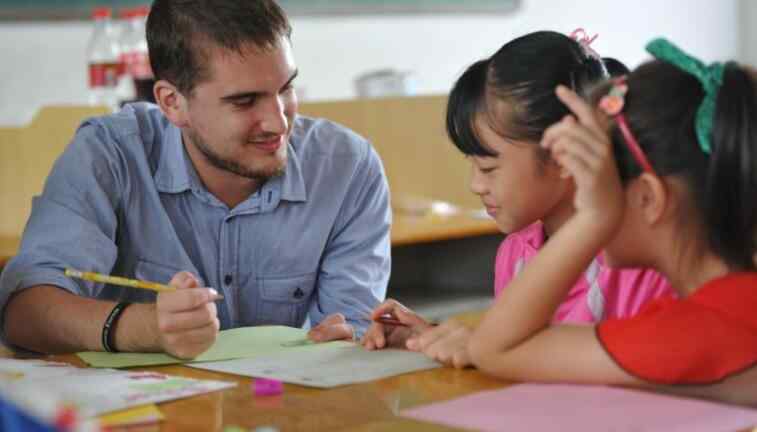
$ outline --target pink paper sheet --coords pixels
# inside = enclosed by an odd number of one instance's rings
[[[483,392],[452,400],[414,408],[402,412],[402,416],[424,421],[468,429],[487,431],[536,431],[625,432],[665,431],[696,432],[741,431],[757,425],[757,410],[708,402],[699,400],[678,398],[638,391],[600,386],[533,384],[519,384],[500,390]]]

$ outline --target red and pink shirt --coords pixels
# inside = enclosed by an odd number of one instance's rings
[[[608,320],[598,325],[597,330],[598,339],[608,353],[618,365],[630,374],[647,381],[662,384],[712,384],[751,368],[757,366],[757,273],[734,273],[708,282],[691,295],[683,299],[663,298],[649,302],[634,318]]]

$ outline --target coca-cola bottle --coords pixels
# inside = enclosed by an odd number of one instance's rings
[[[117,87],[122,68],[120,61],[120,49],[117,35],[111,20],[111,9],[106,7],[97,7],[93,11],[94,28],[87,49],[89,84],[89,105],[104,105],[114,110],[118,107]]]
[[[134,100],[138,100],[154,102],[153,85],[155,81],[150,64],[146,35],[146,19],[150,9],[146,6],[125,10],[123,14],[126,21],[124,30],[121,37],[122,60],[125,66],[126,72],[125,76],[129,83],[131,92],[129,101],[122,99],[122,103]]]

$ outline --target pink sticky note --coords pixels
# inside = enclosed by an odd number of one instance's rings
[[[542,384],[521,384],[494,391],[487,391],[452,400],[419,407],[404,411],[401,415],[419,420],[467,429],[486,431],[578,431],[584,432],[629,431],[639,432],[664,430],[686,432],[731,431],[743,430],[757,425],[757,410],[697,400],[665,396],[646,392],[601,386],[556,385]]]
[[[283,383],[277,380],[261,378],[255,378],[252,384],[254,393],[257,396],[269,396],[278,395],[283,393]]]

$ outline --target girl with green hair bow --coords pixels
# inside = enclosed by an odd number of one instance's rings
[[[624,78],[612,80],[596,89],[588,102],[561,86],[556,94],[573,113],[545,131],[541,144],[556,162],[569,172],[576,186],[575,213],[519,275],[487,313],[467,347],[473,363],[486,373],[507,379],[623,385],[741,404],[757,404],[757,232],[757,73],[735,63],[705,65],[662,38],[646,46],[656,59],[644,64]],[[550,316],[575,279],[601,248],[609,264],[618,267],[650,267],[664,274],[681,297],[653,300],[634,317],[606,321],[594,326],[550,325]]]

